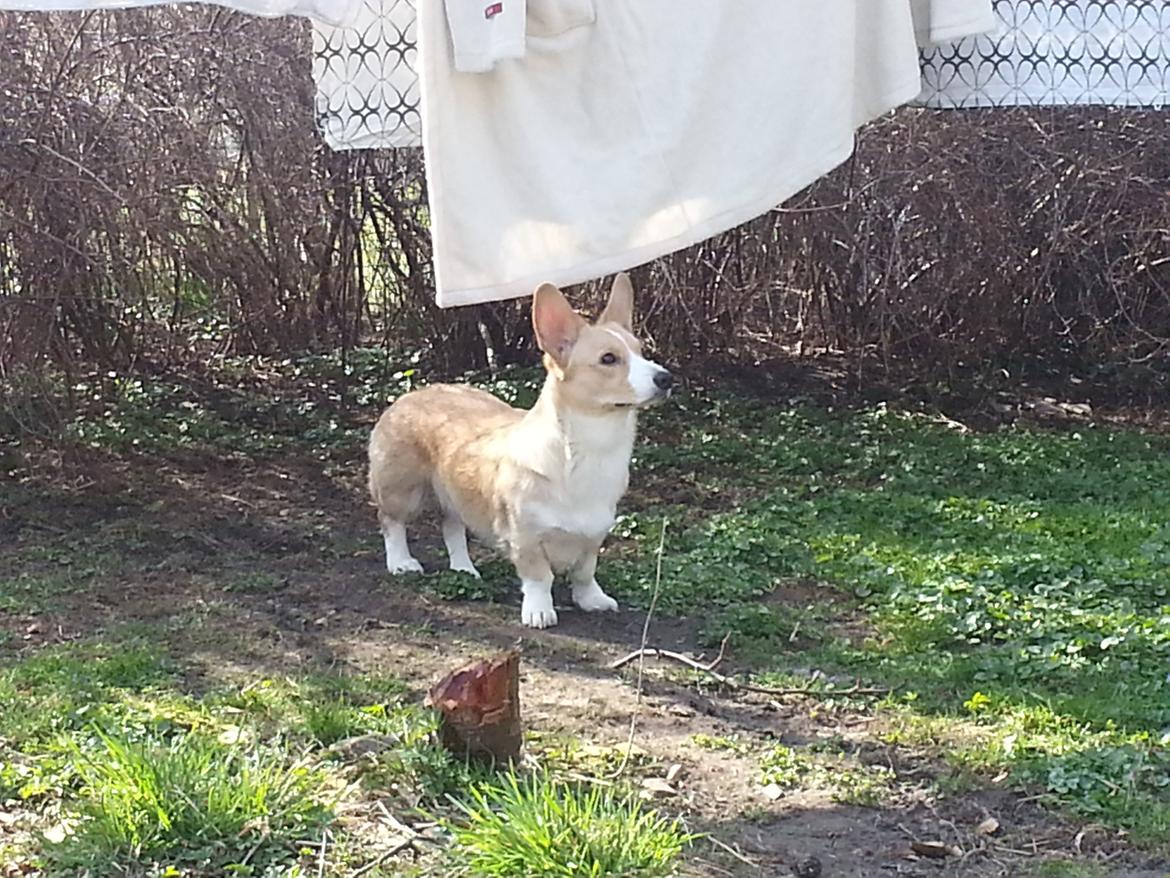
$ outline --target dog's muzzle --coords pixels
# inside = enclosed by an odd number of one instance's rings
[[[655,402],[666,398],[670,396],[674,383],[674,376],[668,370],[662,369],[654,375],[653,382],[655,390],[654,395],[649,402]]]

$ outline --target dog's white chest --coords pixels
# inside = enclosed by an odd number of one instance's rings
[[[568,471],[562,490],[541,504],[540,515],[542,529],[551,529],[582,537],[599,542],[612,528],[616,515],[616,507],[627,486],[628,480],[628,463],[623,459],[615,460],[590,461]]]
[[[616,505],[596,503],[589,504],[578,504],[571,506],[558,505],[545,507],[542,511],[541,530],[551,531],[582,538],[586,541],[596,543],[604,539],[612,527],[616,516]]]
[[[595,504],[588,507],[544,507],[540,531],[540,544],[547,559],[555,571],[567,571],[577,566],[584,557],[596,551],[612,527],[615,519],[615,506]]]
[[[509,542],[523,543],[533,539],[538,542],[554,568],[567,569],[579,563],[582,557],[597,550],[613,526],[618,503],[628,487],[629,467],[634,437],[634,422],[632,414],[620,418],[559,420],[555,432],[541,436],[528,435],[523,445],[517,444],[516,461],[535,476],[526,497],[516,505]]]
[[[617,505],[628,484],[628,458],[607,456],[594,459],[583,458],[571,461],[564,475],[564,480],[552,496],[546,496],[530,510],[532,524],[540,533],[540,540],[553,566],[562,568],[576,564],[582,555],[595,550],[612,528],[615,520]]]

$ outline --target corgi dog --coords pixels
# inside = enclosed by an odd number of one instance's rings
[[[423,571],[408,547],[406,526],[427,499],[435,499],[442,514],[442,531],[451,569],[479,576],[468,553],[467,530],[506,553],[521,580],[523,625],[542,629],[558,623],[552,595],[554,573],[567,576],[575,604],[586,611],[614,611],[619,606],[595,580],[598,553],[615,520],[617,504],[626,491],[638,409],[668,395],[673,383],[671,372],[642,356],[642,346],[632,332],[633,288],[627,275],[619,274],[613,284],[606,308],[594,325],[574,311],[558,288],[546,282],[535,291],[532,306],[533,328],[547,374],[539,399],[531,410],[516,409],[483,390],[457,385],[434,385],[404,394],[380,416],[369,441],[369,489],[378,513],[390,574]]]

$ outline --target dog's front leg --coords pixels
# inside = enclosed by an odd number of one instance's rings
[[[522,622],[525,626],[541,629],[557,625],[557,614],[553,603],[552,592],[554,577],[553,571],[543,550],[539,545],[514,550],[512,561],[521,580],[522,594]]]
[[[595,575],[598,559],[598,548],[588,552],[570,574],[573,601],[580,608],[588,612],[605,611],[616,611],[619,603],[604,592],[595,579]]]

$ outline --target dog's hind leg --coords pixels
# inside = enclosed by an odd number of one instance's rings
[[[371,494],[377,507],[380,527],[384,540],[387,570],[392,574],[423,573],[422,565],[412,556],[407,542],[406,525],[416,514],[424,496],[425,486],[415,475],[394,464],[387,464],[384,457],[378,461],[378,465],[371,468],[370,483]]]
[[[432,480],[432,489],[443,514],[442,533],[449,560],[449,568],[454,571],[466,572],[480,579],[480,575],[471,560],[468,549],[466,525],[441,481],[437,477]]]
[[[414,518],[424,498],[427,485],[425,461],[408,443],[401,441],[391,432],[379,434],[375,432],[370,444],[370,465],[368,482],[371,496],[378,510],[378,518],[385,545],[387,571],[392,574],[423,573],[422,565],[411,554],[407,541],[406,524]]]
[[[423,568],[420,562],[412,556],[408,544],[405,523],[390,517],[380,517],[380,523],[384,541],[386,556],[386,567],[390,574],[423,573]]]
[[[477,578],[481,578],[469,555],[466,527],[463,521],[454,510],[445,510],[442,525],[442,534],[449,558],[449,566],[451,570],[468,573]]]

